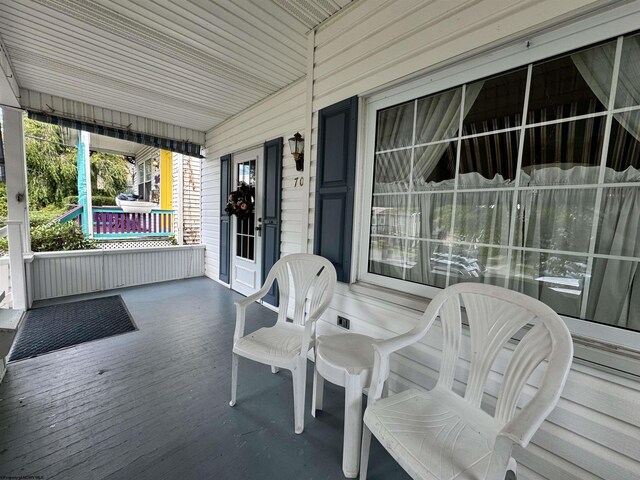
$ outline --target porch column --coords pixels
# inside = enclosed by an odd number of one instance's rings
[[[78,182],[78,205],[83,206],[82,223],[82,229],[84,234],[89,238],[93,238],[93,222],[92,199],[91,171],[90,162],[90,152],[89,148],[90,140],[90,133],[85,131],[78,131],[77,160]]]
[[[30,243],[26,163],[23,124],[23,110],[2,106],[3,122],[8,214],[7,226],[8,230],[10,270],[13,308],[18,309],[24,309],[28,308],[27,293],[27,280],[24,262],[24,252],[31,252]]]

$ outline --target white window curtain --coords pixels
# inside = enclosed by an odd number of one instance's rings
[[[591,276],[591,285],[587,310],[587,318],[640,331],[640,276],[637,262],[618,260],[595,259]],[[621,256],[640,257],[640,192],[638,187],[607,188],[603,190],[597,253]],[[585,81],[603,104],[608,105],[610,99],[611,81],[607,72],[613,68],[603,68],[603,64],[613,66],[615,53],[614,49],[595,48],[572,55],[572,60]],[[640,105],[640,85],[637,80],[640,76],[640,36],[624,38],[623,55],[618,77],[615,107]],[[615,115],[614,119],[630,134],[640,142],[640,116],[638,110]],[[623,173],[607,168],[605,182],[610,183],[640,181],[640,172],[631,165]],[[610,299],[622,296],[624,301],[614,306]]]
[[[418,142],[422,139],[428,141],[436,141],[457,136],[459,127],[459,119],[462,89],[457,89],[424,99],[418,103],[418,115],[424,121],[417,121],[416,136]],[[448,143],[440,143],[423,150],[414,160],[414,177],[417,182],[422,182],[429,178],[448,146]],[[482,89],[484,82],[478,82],[467,87],[466,92],[463,119],[467,115]]]
[[[635,259],[640,256],[640,187],[619,185],[639,181],[638,145],[604,169],[604,184],[599,184],[601,167],[567,163],[526,168],[521,173],[517,190],[513,178],[505,179],[499,173],[488,179],[478,173],[455,172],[455,150],[449,151],[459,134],[462,87],[386,110],[378,117],[377,150],[396,150],[376,154],[375,167],[370,272],[438,287],[446,286],[447,271],[450,284],[460,281],[475,281],[503,285],[508,274],[509,287],[541,300],[560,313],[640,331],[640,267]],[[609,105],[615,49],[609,44],[572,55],[572,60],[581,76],[603,105]],[[623,59],[618,76],[615,108],[640,106],[640,35],[624,38]],[[640,143],[640,109],[614,114],[614,120],[623,127],[618,134],[626,146],[625,131]],[[481,91],[483,82],[467,85],[463,117],[467,115]],[[514,158],[494,159],[498,166],[514,166]],[[452,177],[441,181],[442,162],[451,162],[445,169]],[[598,224],[595,251],[592,237],[594,221]],[[513,214],[516,218],[513,238],[509,238]],[[572,136],[571,129],[567,127],[561,135]],[[559,145],[574,138],[555,139]],[[439,142],[423,147],[409,147],[430,142]],[[454,198],[455,174],[458,187]],[[585,144],[585,150],[592,151],[593,146]],[[561,188],[574,186],[585,185],[585,188]],[[599,255],[617,257],[603,259]]]
[[[609,48],[593,48],[570,56],[581,75],[603,105],[607,106],[609,102],[611,89],[611,82],[610,73],[613,69],[615,57],[615,49]],[[640,84],[637,80],[640,76],[640,36],[624,38],[623,56],[618,77],[615,107],[621,107],[633,105],[640,105]],[[616,118],[628,132],[640,141],[640,115],[634,114],[626,114],[616,115]]]

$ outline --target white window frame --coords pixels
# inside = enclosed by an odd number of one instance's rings
[[[369,273],[368,267],[371,221],[371,208],[373,193],[373,176],[377,111],[389,107],[466,84],[487,77],[496,75],[546,59],[582,48],[638,30],[640,23],[640,11],[637,5],[627,4],[554,29],[534,34],[501,47],[474,55],[471,59],[463,60],[406,83],[374,93],[361,99],[360,138],[364,138],[360,156],[359,189],[363,194],[359,196],[360,228],[356,234],[357,281],[364,282],[423,297],[431,298],[442,289]],[[563,317],[572,334],[640,351],[640,333],[569,317]]]

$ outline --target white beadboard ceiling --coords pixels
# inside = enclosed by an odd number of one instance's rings
[[[205,131],[305,75],[306,67],[307,32],[348,4],[352,0],[0,0],[0,37],[4,43],[20,88],[136,115],[199,131]]]

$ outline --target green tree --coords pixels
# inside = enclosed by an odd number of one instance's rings
[[[4,226],[4,219],[8,216],[7,197],[6,184],[0,181],[0,226]]]
[[[113,200],[116,195],[123,192],[127,188],[129,171],[126,162],[122,156],[106,153],[96,152],[91,155],[91,173],[92,191],[94,196],[104,196],[113,198],[111,204],[116,200]],[[98,188],[98,177],[102,180],[100,183],[100,188]]]
[[[30,210],[37,210],[51,204],[62,205],[62,200],[69,195],[77,194],[77,174],[75,149],[64,146],[61,128],[57,126],[32,120],[25,117],[24,121],[25,147],[27,163],[27,174]]]
[[[64,206],[64,198],[77,194],[77,148],[63,145],[62,129],[57,126],[36,121],[25,117],[24,122],[26,155],[30,210],[38,210],[50,205]],[[126,160],[122,156],[98,152],[94,152],[91,156],[91,182],[93,194],[114,197],[126,188],[129,173]]]

